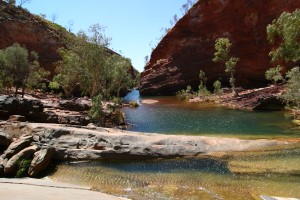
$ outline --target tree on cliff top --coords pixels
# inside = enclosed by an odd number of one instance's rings
[[[239,60],[239,58],[235,57],[230,57],[230,55],[229,55],[232,45],[232,44],[228,38],[218,38],[215,43],[215,47],[216,53],[215,51],[213,61],[216,62],[224,63],[226,68],[225,67],[225,72],[230,74],[230,78],[229,82],[231,86],[232,90],[233,96],[237,96],[238,94],[235,89],[235,84],[236,80],[235,75],[236,70],[235,69],[236,65]]]

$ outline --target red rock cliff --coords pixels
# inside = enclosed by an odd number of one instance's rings
[[[227,82],[228,78],[224,72],[224,68],[221,64],[212,62],[215,39],[222,37],[227,37],[233,42],[232,55],[240,58],[237,68],[237,85],[245,88],[258,87],[266,85],[265,72],[270,66],[270,59],[267,53],[272,49],[267,41],[266,30],[266,26],[279,17],[282,12],[287,11],[293,11],[297,8],[300,8],[300,0],[199,0],[181,20],[167,34],[152,53],[150,61],[146,66],[141,78],[141,91],[142,95],[168,95],[186,87],[188,84],[196,88],[199,83],[199,79],[198,74],[201,69],[205,72],[208,78],[208,84],[210,85],[217,79],[221,80],[223,84]]]
[[[36,51],[39,55],[39,62],[41,66],[48,70],[53,74],[54,72],[54,67],[53,62],[58,61],[60,57],[57,52],[57,49],[64,46],[64,36],[62,31],[55,27],[51,23],[46,21],[39,17],[31,14],[25,10],[12,6],[8,6],[8,4],[0,0],[0,49],[2,49],[12,45],[14,43],[19,43],[27,48],[32,51]]]

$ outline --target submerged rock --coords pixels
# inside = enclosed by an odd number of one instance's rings
[[[300,120],[298,119],[296,119],[292,121],[293,123],[294,124],[298,126],[300,126]]]

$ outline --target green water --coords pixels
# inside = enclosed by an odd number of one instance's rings
[[[94,190],[138,200],[200,200],[204,199],[233,200],[259,200],[261,195],[300,198],[300,130],[291,124],[291,119],[285,117],[283,112],[255,112],[235,110],[217,107],[211,104],[191,103],[183,102],[171,97],[162,97],[160,98],[150,98],[158,101],[158,103],[149,105],[143,104],[137,108],[124,108],[127,120],[132,124],[130,131],[151,132],[171,134],[207,135],[231,137],[254,138],[278,138],[299,141],[297,143],[269,149],[262,149],[243,152],[217,153],[212,155],[193,158],[169,159],[161,159],[135,162],[111,162],[65,163],[59,164],[57,170],[49,177],[56,180],[90,186]],[[138,91],[134,91],[123,100],[127,101],[141,100]]]
[[[260,195],[288,197],[300,198],[300,144],[292,146],[288,146],[275,150],[265,150],[249,152],[233,153],[217,157],[208,157],[164,160],[164,159],[140,162],[101,162],[81,163],[73,164],[67,163],[59,165],[58,169],[50,178],[61,181],[79,184],[92,187],[94,190],[103,192],[132,199],[143,200],[150,200],[154,199],[163,200],[183,199],[187,200],[214,199],[259,199]]]
[[[142,104],[137,108],[129,108],[129,107],[122,109],[125,113],[127,121],[132,125],[128,129],[132,131],[155,133],[174,134],[197,135],[206,135],[232,137],[257,138],[296,137],[300,137],[300,129],[294,126],[291,122],[291,118],[286,117],[284,112],[259,112],[228,109],[223,107],[218,107],[215,105],[207,103],[190,103],[178,100],[176,97],[158,97],[149,99],[157,100],[158,102],[154,104]],[[144,99],[139,96],[139,91],[135,90],[124,98],[125,101],[137,100],[140,101]]]

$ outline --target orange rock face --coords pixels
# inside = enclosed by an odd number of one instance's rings
[[[40,66],[41,66],[48,70],[53,74],[54,72],[54,67],[53,62],[58,61],[60,57],[57,52],[58,48],[64,47],[63,37],[59,31],[51,27],[44,21],[40,18],[31,14],[28,12],[18,8],[9,6],[4,2],[0,0],[0,49],[2,49],[10,46],[14,43],[18,43],[25,47],[31,51],[35,51],[38,53]]]
[[[196,88],[199,83],[199,71],[203,70],[206,74],[208,78],[208,84],[210,87],[215,80],[220,80],[224,86],[228,83],[228,76],[224,72],[225,68],[222,64],[212,62],[215,40],[221,37],[227,37],[232,41],[233,45],[231,55],[241,58],[237,65],[237,85],[246,88],[251,88],[265,86],[267,83],[265,79],[265,71],[271,66],[268,54],[272,48],[267,41],[266,26],[279,17],[282,12],[287,11],[293,11],[300,7],[300,0],[199,0],[182,19],[178,21],[174,28],[170,30],[152,53],[150,61],[146,66],[144,71],[141,76],[141,95],[167,95],[171,94],[190,85]],[[290,67],[285,66],[285,71]]]

